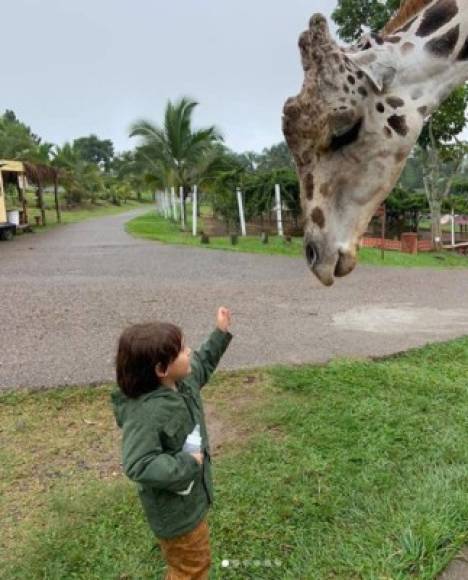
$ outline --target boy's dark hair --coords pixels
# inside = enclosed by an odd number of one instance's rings
[[[124,330],[119,340],[116,361],[116,371],[118,384],[123,393],[130,398],[136,398],[143,394],[150,392],[158,388],[160,384],[155,372],[155,368],[158,363],[163,371],[176,359],[182,349],[183,336],[180,328],[170,323],[154,322],[134,325]]]

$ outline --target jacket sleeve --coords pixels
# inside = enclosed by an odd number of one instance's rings
[[[206,384],[219,363],[222,356],[232,340],[232,335],[228,332],[224,332],[216,328],[211,334],[206,342],[201,346],[199,350],[194,352],[192,356],[191,367],[191,378],[200,389]]]
[[[182,451],[175,454],[164,453],[161,444],[160,436],[154,426],[150,424],[139,424],[133,423],[124,426],[123,441],[123,467],[126,474],[132,481],[160,489],[176,492],[185,490],[192,480],[196,478],[201,468],[194,457],[188,453]]]

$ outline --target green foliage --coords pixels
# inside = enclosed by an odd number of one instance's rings
[[[215,215],[220,216],[224,222],[228,234],[232,231],[238,232],[240,228],[239,225],[239,215],[237,195],[236,192],[238,187],[241,187],[245,174],[244,170],[241,166],[235,167],[235,166],[230,169],[220,172],[215,179],[212,189],[209,193],[208,199]],[[249,217],[246,213],[246,220]]]
[[[169,100],[165,112],[163,125],[159,126],[148,120],[142,119],[133,124],[130,133],[130,137],[141,137],[141,143],[138,149],[139,156],[147,161],[147,173],[152,176],[154,183],[158,183],[162,187],[173,186],[178,187],[182,186],[186,192],[194,184],[198,182],[199,166],[203,164],[204,158],[216,143],[220,142],[222,138],[215,126],[194,130],[192,126],[193,113],[198,103],[185,97],[173,103]]]
[[[60,170],[60,183],[65,191],[65,198],[68,206],[79,204],[87,200],[95,203],[98,197],[102,196],[105,190],[104,185],[104,178],[101,170],[95,163],[91,163],[83,160],[75,145],[66,142],[62,147],[56,147],[52,161],[52,165]]]
[[[416,192],[409,190],[407,190],[400,186],[396,186],[386,201],[387,211],[403,213],[406,212],[422,212],[428,210],[428,205],[426,197],[423,193]]]
[[[468,104],[468,85],[464,84],[456,89],[442,104],[438,110],[431,116],[432,130],[436,141],[440,146],[444,143],[449,143],[455,137],[461,133],[466,125],[466,116],[465,112]],[[419,144],[425,149],[430,146],[430,140],[428,123],[423,128],[419,140]]]
[[[301,209],[299,183],[295,172],[291,169],[286,168],[267,171],[258,171],[254,174],[245,176],[243,188],[245,196],[246,213],[248,217],[257,217],[264,213],[269,213],[275,208],[275,184],[279,184],[281,189],[282,202],[291,211],[293,218],[297,220],[301,214]]]
[[[268,172],[278,170],[284,170],[286,169],[295,170],[294,162],[288,147],[285,141],[283,141],[268,148],[264,148],[261,154],[257,155],[257,170],[263,172]]]
[[[35,162],[48,162],[50,152],[53,145],[46,143],[42,143],[40,138],[33,134],[30,128],[20,121],[17,118],[13,111],[7,110],[0,118],[0,158],[5,159],[11,159]]]
[[[78,138],[73,141],[73,147],[80,159],[86,162],[95,164],[103,169],[107,172],[109,171],[114,154],[114,145],[110,139],[99,139],[95,134],[89,135],[91,136]]]
[[[216,176],[209,194],[208,199],[216,215],[221,216],[226,225],[227,231],[238,230],[239,217],[236,191],[239,187],[243,193],[245,218],[249,220],[259,217],[263,214],[267,214],[275,208],[275,183],[281,186],[282,201],[291,212],[293,218],[297,221],[301,213],[299,185],[295,172],[290,169],[278,169],[270,171],[263,171],[247,172],[238,156],[225,156],[226,166]]]
[[[400,5],[400,0],[388,0],[384,1],[376,0],[338,0],[337,7],[332,14],[332,17],[338,26],[338,31],[341,38],[349,42],[355,41],[360,38],[364,31],[364,26],[374,31],[380,30],[390,18],[394,11],[398,9]]]

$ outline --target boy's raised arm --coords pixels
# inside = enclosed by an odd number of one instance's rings
[[[232,338],[229,328],[231,323],[231,313],[227,308],[219,307],[217,314],[217,321],[216,328],[211,334],[206,342],[202,344],[199,350],[194,352],[192,356],[192,366],[191,377],[201,389],[207,382],[219,363],[222,356],[226,350]]]

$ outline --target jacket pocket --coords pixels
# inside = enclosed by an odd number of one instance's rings
[[[164,450],[171,452],[177,452],[181,450],[190,431],[189,429],[190,425],[187,425],[187,421],[180,417],[176,416],[169,421],[164,427],[162,431],[162,437],[161,437]]]

